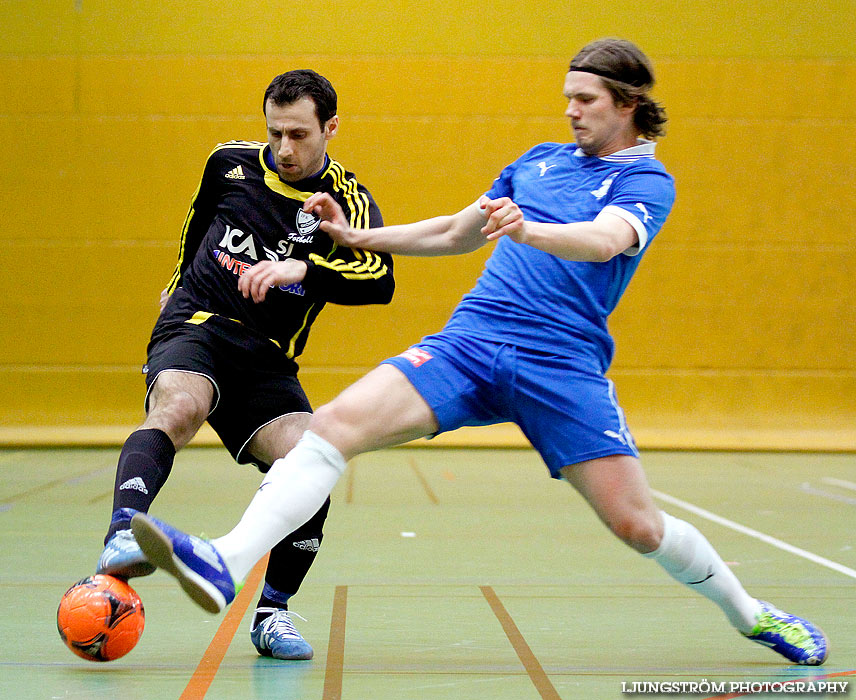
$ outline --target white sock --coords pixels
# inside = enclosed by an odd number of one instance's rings
[[[655,560],[676,580],[708,598],[721,608],[733,626],[745,634],[751,633],[757,621],[756,617],[761,611],[759,603],[747,593],[731,570],[723,561],[703,535],[692,525],[663,512],[664,534],[660,546],[653,552],[643,555]]]
[[[236,527],[224,536],[211,541],[221,554],[235,583],[242,581],[260,558],[286,536],[308,521],[322,505],[346,468],[345,460],[339,451],[327,441],[307,430],[295,447],[285,457],[275,461]]]

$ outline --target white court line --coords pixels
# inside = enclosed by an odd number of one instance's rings
[[[659,491],[653,490],[653,494],[658,498],[721,525],[764,542],[785,551],[804,558],[850,577],[856,579],[856,570],[789,544],[783,541],[722,517],[692,504]]]
[[[822,477],[821,481],[829,485],[839,486],[840,487],[853,490],[856,490],[856,483],[849,481],[835,478],[831,477]]]

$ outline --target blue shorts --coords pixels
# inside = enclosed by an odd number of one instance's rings
[[[603,375],[597,360],[584,354],[574,357],[552,355],[456,333],[443,332],[426,338],[399,355],[383,361],[401,370],[434,412],[439,425],[438,433],[451,431],[461,427],[510,422],[517,424],[545,462],[552,476],[558,478],[561,467],[618,453],[639,457],[634,441],[626,425],[623,412],[617,402],[613,383]]]

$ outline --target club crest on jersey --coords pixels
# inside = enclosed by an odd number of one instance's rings
[[[288,237],[290,241],[298,243],[312,243],[314,239],[313,233],[320,227],[320,218],[312,213],[308,213],[302,210],[298,210],[296,220],[297,233],[290,233]]]

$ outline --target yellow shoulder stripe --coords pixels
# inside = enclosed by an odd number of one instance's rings
[[[331,159],[327,169],[323,175],[329,174],[333,180],[334,190],[343,194],[350,210],[349,215],[349,224],[355,228],[369,228],[369,201],[367,196],[359,191],[356,179],[352,177],[348,178],[344,168],[339,162]]]

